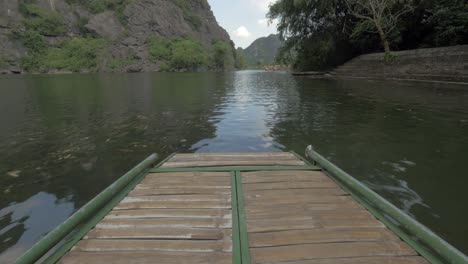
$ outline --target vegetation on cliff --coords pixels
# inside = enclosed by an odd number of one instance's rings
[[[246,66],[250,68],[255,68],[274,64],[277,53],[282,44],[282,42],[279,37],[279,35],[272,34],[268,36],[260,38],[256,40],[250,45],[245,49],[241,49],[237,50],[244,55]]]
[[[199,69],[208,69],[219,70],[232,69],[234,66],[234,62],[230,58],[229,53],[232,49],[228,43],[221,41],[216,41],[212,46],[211,50],[206,49],[198,42],[191,38],[185,39],[177,38],[173,39],[159,38],[152,36],[149,39],[149,52],[154,59],[162,62],[161,71],[183,71],[187,70],[191,71],[195,71]]]
[[[376,0],[339,0],[335,1],[315,0],[299,0],[295,1],[279,0],[271,6],[268,16],[271,19],[279,19],[278,28],[281,38],[285,40],[278,57],[279,61],[290,63],[298,70],[320,70],[336,66],[357,55],[378,51],[384,48],[386,51],[446,46],[468,43],[468,2],[461,0],[410,0],[400,1],[392,0],[388,1]]]
[[[229,70],[240,65],[239,58],[228,35],[217,23],[206,0],[58,0],[51,2],[35,0],[12,0],[17,3],[0,3],[0,8],[13,9],[7,15],[8,22],[0,33],[0,47],[6,47],[1,59],[0,72],[38,72],[69,71],[77,72],[110,71],[187,71],[210,70]]]

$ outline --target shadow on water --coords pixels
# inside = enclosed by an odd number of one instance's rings
[[[5,76],[0,79],[0,260],[11,261],[125,172],[151,153],[156,152],[163,158],[173,152],[294,151],[302,153],[306,145],[313,144],[318,151],[464,251],[468,252],[467,236],[468,206],[465,202],[468,197],[464,189],[468,181],[464,166],[468,151],[468,89],[462,87],[412,83],[360,81],[327,81],[292,77],[285,73],[273,73],[258,71],[244,71],[231,73],[62,75],[52,76]]]

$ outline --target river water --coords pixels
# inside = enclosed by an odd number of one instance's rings
[[[164,73],[32,76],[0,76],[0,263],[10,263],[47,233],[129,169],[155,151],[163,158],[173,152],[232,152],[295,151],[302,154],[307,144],[312,144],[322,154],[463,251],[468,254],[468,175],[466,166],[468,162],[468,86],[402,82],[350,80],[334,81],[292,77],[288,74],[257,71],[242,71],[229,73]]]

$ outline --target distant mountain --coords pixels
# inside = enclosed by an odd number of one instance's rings
[[[272,34],[267,37],[263,37],[256,40],[248,47],[245,49],[240,48],[238,49],[244,57],[247,66],[257,66],[270,65],[275,64],[275,58],[278,50],[282,44],[281,39],[280,41],[279,35]]]

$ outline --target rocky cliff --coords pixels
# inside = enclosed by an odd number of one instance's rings
[[[258,66],[271,65],[275,64],[275,58],[279,48],[281,47],[282,43],[278,35],[272,34],[268,36],[260,38],[254,41],[250,46],[245,49],[240,49],[240,53],[245,57],[245,63],[249,66]]]
[[[218,56],[223,56],[224,60],[235,62],[235,53],[234,46],[226,31],[218,25],[207,0],[1,0],[0,5],[0,72],[7,73],[69,71],[157,71],[161,69],[162,58],[152,56],[151,49],[156,49],[160,47],[151,47],[151,39],[182,40],[189,40],[207,54],[196,68],[219,69],[219,63],[210,64],[218,46]],[[223,43],[228,50],[220,50],[218,43]]]

